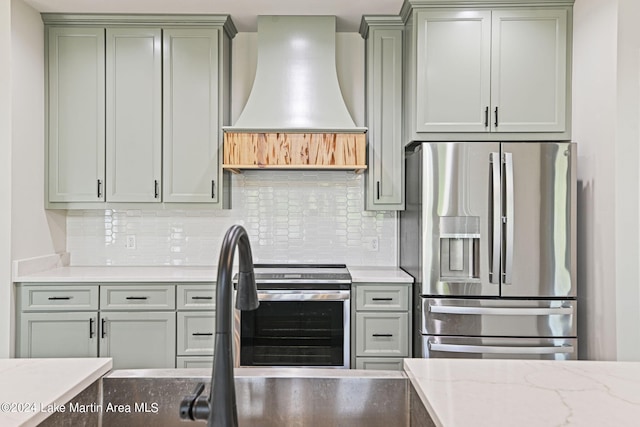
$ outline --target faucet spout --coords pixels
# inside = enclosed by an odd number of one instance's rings
[[[239,225],[234,225],[227,231],[222,244],[219,257],[216,290],[216,325],[214,349],[214,360],[211,383],[211,392],[206,406],[198,397],[202,390],[197,388],[195,398],[186,397],[181,404],[181,418],[194,420],[199,419],[208,419],[208,427],[238,427],[233,362],[232,335],[232,302],[233,298],[232,277],[233,264],[236,247],[239,253],[239,267],[237,293],[237,308],[244,311],[256,309],[259,304],[256,287],[251,249],[248,235],[245,229]]]

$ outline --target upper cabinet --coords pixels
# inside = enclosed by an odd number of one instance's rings
[[[483,2],[440,2],[432,0],[406,0],[403,11],[407,32],[406,49],[407,63],[405,87],[405,142],[427,140],[570,140],[570,73],[572,1],[510,1],[490,2],[494,7],[497,3],[501,8],[484,7]]]
[[[216,29],[202,28],[170,28],[163,31],[164,71],[163,89],[164,99],[164,157],[163,200],[167,202],[189,202],[218,203],[222,200],[221,193],[223,179],[219,156],[222,126],[226,119],[222,113],[228,110],[228,90],[223,89],[229,72],[222,66],[230,62],[222,55],[229,55],[230,41],[222,36]]]
[[[48,99],[47,184],[49,208],[102,208],[122,206],[146,206],[150,203],[198,203],[213,207],[228,207],[229,201],[223,195],[230,184],[223,174],[219,157],[222,147],[222,125],[229,124],[230,42],[236,32],[229,16],[194,15],[166,16],[76,15],[43,14],[47,30],[47,83]]]
[[[49,202],[95,202],[104,201],[105,165],[105,40],[104,29],[90,27],[76,28],[51,27],[48,31],[47,55],[48,59],[48,162],[47,187]]]
[[[106,87],[107,163],[106,200],[112,202],[160,202],[162,133],[161,111],[162,93],[161,30],[157,28],[106,28]]]
[[[366,210],[404,210],[404,153],[402,141],[402,83],[403,61],[403,22],[398,16],[363,16],[360,33],[365,39],[366,76],[366,118],[368,130],[368,168],[365,183]]]

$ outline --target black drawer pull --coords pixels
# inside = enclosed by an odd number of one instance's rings
[[[126,300],[146,300],[149,298],[147,297],[142,296],[140,297],[129,296],[131,297],[126,297]]]
[[[106,334],[106,319],[104,318],[102,318],[101,323],[101,338],[105,338]]]
[[[73,297],[68,297],[68,296],[66,297],[48,297],[48,300],[71,300],[72,298]]]
[[[95,320],[92,318],[90,318],[89,336],[90,339],[94,337],[94,324]]]
[[[391,301],[394,299],[390,297],[373,297],[372,300],[375,301]]]
[[[211,296],[193,296],[192,299],[195,300],[211,300],[214,298]]]
[[[212,333],[192,333],[193,336],[211,336],[214,334]]]
[[[379,334],[375,333],[371,335],[374,337],[391,337],[394,335],[392,334]]]

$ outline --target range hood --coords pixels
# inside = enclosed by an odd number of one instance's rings
[[[325,169],[339,169],[362,170],[366,168],[366,128],[356,127],[344,102],[337,78],[335,58],[335,36],[336,16],[258,16],[258,54],[256,75],[252,89],[245,107],[234,126],[224,127],[224,167],[232,170],[264,168]]]

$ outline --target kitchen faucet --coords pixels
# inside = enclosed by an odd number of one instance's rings
[[[187,396],[182,400],[180,407],[180,415],[181,419],[200,420],[208,420],[207,427],[238,427],[233,364],[233,353],[231,336],[232,332],[232,299],[233,291],[231,277],[236,246],[239,253],[239,266],[236,301],[236,308],[245,311],[255,310],[259,304],[255,279],[251,249],[248,235],[245,229],[239,225],[233,225],[226,233],[221,247],[218,266],[216,289],[216,325],[214,355],[211,384],[211,392],[208,399],[200,396],[204,389],[204,384],[199,383],[193,395]]]

